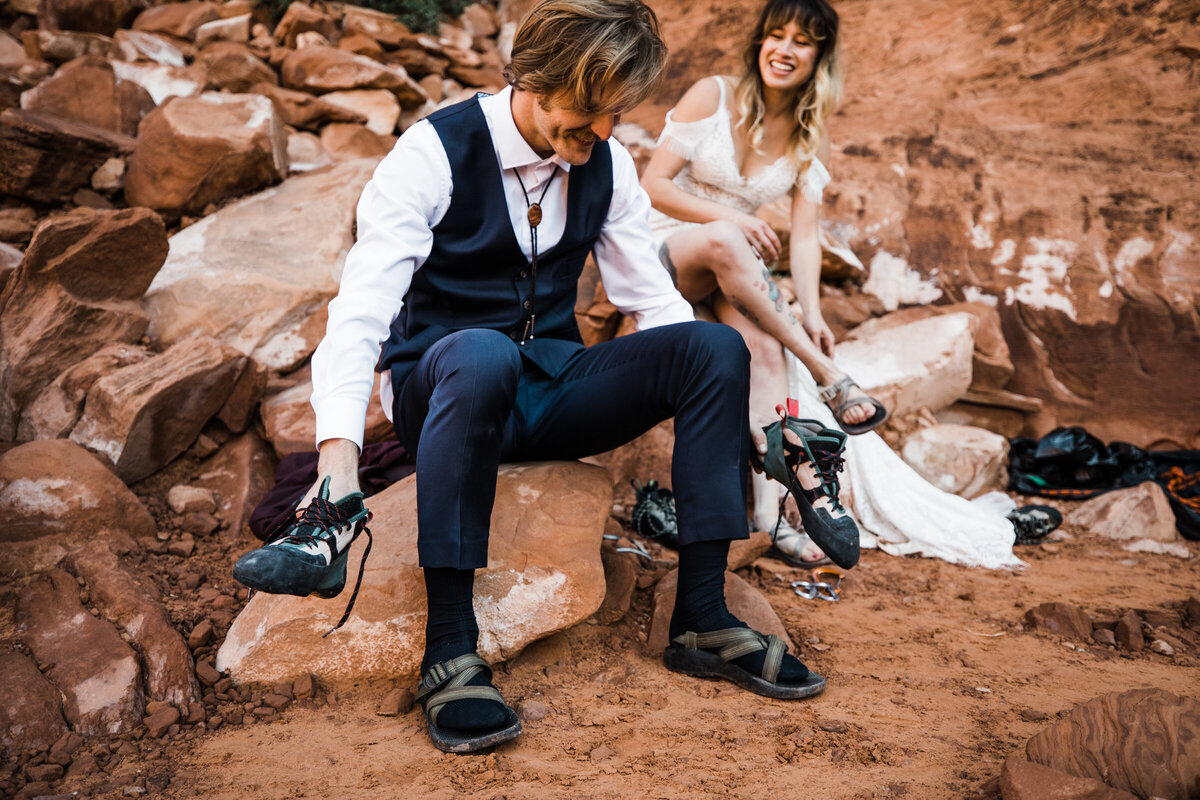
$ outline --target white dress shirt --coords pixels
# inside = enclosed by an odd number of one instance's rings
[[[316,442],[341,437],[355,442],[361,450],[367,410],[382,342],[388,337],[390,325],[400,311],[413,276],[431,252],[434,227],[443,219],[455,189],[447,156],[434,127],[424,119],[408,129],[376,169],[357,205],[357,240],[347,256],[337,297],[329,304],[328,332],[312,357],[313,405],[316,415]],[[691,306],[681,297],[660,262],[647,220],[651,202],[640,186],[632,156],[612,138],[613,197],[593,252],[609,300],[642,329],[695,319]],[[532,203],[538,201],[557,164],[559,170],[541,203],[544,218],[538,227],[539,253],[551,250],[565,230],[570,165],[555,155],[546,160],[538,156],[518,131],[511,112],[511,87],[479,100],[493,143],[516,239],[527,259],[532,255],[526,201],[517,177],[518,173]],[[382,375],[381,401],[386,415],[391,416],[390,375]],[[469,184],[457,191],[471,191]]]

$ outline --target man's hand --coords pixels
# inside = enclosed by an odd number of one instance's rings
[[[802,323],[806,332],[812,340],[825,355],[832,358],[834,354],[834,346],[835,342],[832,330],[820,315],[806,315]]]
[[[779,257],[782,251],[782,245],[776,233],[767,222],[753,215],[741,213],[732,220],[746,237],[749,244],[759,255],[765,263],[775,262]]]

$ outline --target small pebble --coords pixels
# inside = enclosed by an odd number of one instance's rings
[[[1165,656],[1172,656],[1175,654],[1175,650],[1170,644],[1165,641],[1160,639],[1156,639],[1150,643],[1149,647],[1152,651]]]

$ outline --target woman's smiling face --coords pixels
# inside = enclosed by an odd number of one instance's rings
[[[805,84],[813,74],[818,54],[817,43],[793,20],[780,27],[776,27],[766,31],[759,52],[758,67],[765,86],[770,89],[786,92],[794,91]]]

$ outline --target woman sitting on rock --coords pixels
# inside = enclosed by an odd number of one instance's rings
[[[745,52],[742,77],[711,76],[696,83],[669,114],[658,146],[642,180],[654,207],[650,223],[661,241],[660,256],[689,302],[710,302],[717,319],[740,330],[752,354],[751,411],[755,433],[773,417],[773,409],[787,394],[787,374],[781,345],[798,358],[817,381],[821,399],[829,405],[838,424],[849,433],[865,433],[883,422],[887,415],[882,405],[865,395],[832,361],[834,337],[820,311],[818,289],[821,259],[817,227],[823,189],[831,179],[822,161],[830,153],[826,125],[841,92],[836,50],[838,17],[826,0],[771,0],[764,9]],[[753,214],[758,207],[785,194],[793,198],[789,265],[804,318],[795,317],[768,267],[781,255],[781,241],[768,223]],[[780,487],[757,475],[754,485],[754,527],[771,531],[776,519]],[[823,561],[823,555],[801,534],[781,523],[776,546],[798,564]]]
[[[887,419],[885,407],[865,394],[832,361],[834,337],[821,312],[818,289],[821,261],[818,228],[822,193],[831,178],[823,163],[831,150],[826,126],[839,98],[841,83],[837,55],[838,16],[826,0],[767,0],[745,49],[741,77],[709,76],[694,84],[667,116],[659,144],[641,180],[652,201],[651,224],[660,242],[660,257],[687,301],[710,304],[717,319],[740,330],[752,354],[750,405],[754,435],[774,417],[774,407],[790,394],[800,400],[800,414],[855,434],[867,433]],[[851,437],[847,446],[847,484],[854,487],[847,504],[869,536],[874,531],[881,547],[994,567],[1020,564],[1012,555],[1013,529],[1000,513],[986,512],[933,487],[899,459],[877,435]],[[826,555],[805,535],[778,518],[781,485],[760,474],[753,476],[753,528],[775,532],[775,554],[800,567],[827,563]],[[785,195],[792,200],[789,268],[803,318],[794,316],[770,269],[782,251],[780,240],[769,224],[753,214],[761,206]],[[788,353],[796,359],[789,388]]]

